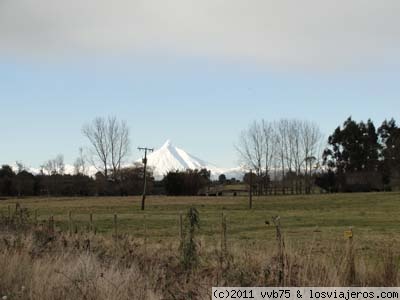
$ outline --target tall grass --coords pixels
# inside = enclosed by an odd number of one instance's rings
[[[30,225],[24,216],[26,212],[14,214],[17,220],[3,219],[0,226],[0,298],[4,296],[10,299],[210,299],[211,286],[278,286],[283,284],[287,286],[347,286],[351,275],[351,285],[362,286],[395,286],[399,285],[398,270],[398,259],[392,250],[394,246],[389,244],[381,260],[374,260],[358,255],[356,240],[351,255],[345,243],[329,244],[325,252],[317,252],[315,243],[299,248],[286,239],[277,219],[277,248],[265,249],[252,242],[244,246],[229,245],[229,253],[226,245],[229,241],[229,236],[226,232],[226,220],[222,218],[222,239],[215,243],[190,233],[199,215],[191,214],[194,223],[184,231],[185,242],[189,241],[196,244],[196,267],[187,273],[188,266],[194,266],[181,258],[189,258],[180,248],[182,242],[177,238],[176,242],[151,242],[121,234],[110,237],[92,234],[91,230],[70,235],[69,231],[61,232],[49,222],[50,226]],[[230,262],[221,264],[221,257]],[[353,265],[349,270],[349,259]]]

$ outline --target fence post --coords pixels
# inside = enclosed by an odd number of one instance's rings
[[[115,212],[114,217],[114,231],[115,241],[117,241],[118,237],[118,224],[117,219],[117,215]]]
[[[345,231],[344,235],[348,240],[347,245],[348,243],[347,258],[346,266],[347,268],[347,282],[348,286],[353,286],[356,282],[355,258],[354,252],[353,237],[354,236],[352,227],[350,227],[348,231]]]
[[[225,212],[222,212],[221,217],[221,253],[225,258],[227,251],[227,247],[226,232],[227,228],[226,223],[226,217],[224,213]]]
[[[143,223],[144,239],[144,244],[145,254],[147,251],[147,231],[146,218],[147,220],[146,214],[144,214],[143,219]]]
[[[183,236],[183,216],[182,212],[180,212],[179,219],[179,232],[180,244],[180,248],[182,256],[183,256],[183,247],[184,243]]]
[[[90,213],[89,220],[90,224],[89,227],[89,231],[92,232],[93,232],[93,215],[94,214]]]
[[[220,251],[219,261],[220,267],[219,265],[220,272],[218,272],[218,276],[217,280],[219,285],[220,280],[224,278],[225,267],[223,263],[227,262],[226,258],[227,252],[226,231],[226,218],[223,211],[222,210],[221,217],[221,232]]]
[[[253,205],[252,201],[253,199],[252,200],[253,192],[253,173],[251,169],[250,171],[250,178],[249,182],[250,180],[249,196],[249,209],[252,209]]]
[[[73,212],[69,211],[69,222],[68,220],[69,224],[68,222],[69,230],[69,235],[72,236],[73,229],[72,220],[72,213]]]
[[[278,244],[278,249],[279,265],[278,278],[279,286],[281,287],[285,286],[285,246],[284,239],[282,235],[280,216],[277,216],[273,218],[273,222],[275,226],[276,230],[276,236]]]
[[[7,228],[7,232],[10,228],[11,222],[11,208],[9,204],[8,206],[8,213]]]
[[[50,216],[49,221],[49,230],[51,234],[54,234],[55,229],[54,226],[54,216],[52,216],[54,215]]]

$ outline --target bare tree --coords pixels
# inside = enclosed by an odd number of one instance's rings
[[[50,194],[57,194],[60,192],[59,187],[59,176],[54,176],[57,175],[63,175],[65,171],[65,168],[64,159],[63,155],[59,154],[53,159],[51,159],[45,162],[41,167],[41,174],[44,175],[48,175],[51,177],[45,178],[44,179],[44,183],[46,187],[48,196],[50,196]]]
[[[311,169],[313,162],[317,160],[318,158],[321,145],[322,138],[323,136],[318,125],[312,122],[303,122],[301,128],[302,147],[303,151],[303,159],[305,163],[305,174],[307,174]]]
[[[320,145],[322,135],[318,125],[310,121],[293,119],[283,119],[275,123],[275,130],[277,134],[277,140],[278,152],[281,159],[281,164],[284,171],[294,171],[298,174],[301,174],[305,168],[305,158],[313,155],[317,155],[318,146]]]
[[[107,123],[106,119],[98,117],[93,120],[91,124],[85,124],[82,130],[83,134],[87,137],[89,141],[91,146],[89,150],[89,159],[93,166],[104,174],[106,178],[108,177],[109,157],[110,150],[109,142],[107,136]]]
[[[274,161],[276,154],[276,133],[273,124],[262,119],[263,135],[265,151],[265,172],[266,176],[270,176],[270,174]]]
[[[103,118],[99,117],[93,120],[92,123],[85,125],[82,130],[83,134],[87,137],[90,143],[89,159],[93,166],[104,174],[107,179],[109,175],[109,170],[111,170],[113,179],[117,181],[121,168],[122,164],[128,156],[130,147],[129,133],[129,129],[125,121],[119,121],[114,117]]]
[[[265,156],[264,137],[264,129],[261,123],[255,121],[245,130],[241,132],[239,139],[239,143],[236,145],[236,149],[239,155],[239,159],[242,164],[246,167],[254,170],[257,176],[261,176],[263,168]]]
[[[276,121],[274,125],[276,133],[276,139],[278,148],[277,149],[277,155],[281,165],[281,170],[282,178],[284,178],[286,173],[285,170],[288,169],[290,170],[291,168],[290,149],[288,139],[289,141],[288,133],[289,129],[289,121],[284,119],[282,119],[277,122]]]
[[[302,170],[303,162],[304,164],[302,153],[301,136],[302,132],[301,131],[301,127],[303,122],[295,119],[291,120],[289,120],[289,134],[288,134],[290,141],[290,150],[292,159],[293,167],[295,173],[298,177],[301,174]]]
[[[65,168],[64,159],[63,155],[59,154],[53,159],[51,159],[45,162],[41,167],[42,171],[44,171],[45,174],[50,175],[63,175],[65,171]]]
[[[129,129],[125,121],[118,122],[115,117],[111,117],[108,121],[108,137],[110,145],[111,163],[112,168],[114,177],[119,176],[121,168],[121,164],[128,154],[130,146],[129,135]]]
[[[302,139],[303,157],[305,164],[304,172],[308,182],[307,185],[307,189],[309,192],[310,184],[309,179],[312,174],[312,170],[320,161],[320,154],[321,152],[323,135],[319,127],[316,123],[310,122],[303,122],[301,129],[302,134],[301,135]]]
[[[81,174],[82,175],[86,175],[87,170],[86,169],[86,159],[84,153],[83,148],[79,148],[79,155],[75,161],[74,166],[74,173],[77,175]]]
[[[292,191],[293,189],[293,184],[295,184],[295,189],[296,193],[302,192],[302,179],[301,177],[304,165],[303,153],[302,142],[301,144],[302,138],[302,124],[307,121],[301,121],[296,119],[288,120],[288,136],[290,140],[289,147],[290,145],[290,150],[293,166],[294,173],[292,173],[291,179]]]
[[[293,185],[296,181],[296,191],[298,188],[298,183],[296,179],[301,172],[302,163],[301,146],[301,133],[299,128],[301,121],[294,119],[281,119],[275,123],[275,129],[277,136],[277,155],[281,165],[281,169],[282,179],[287,178],[287,175],[290,174],[290,180],[293,191]]]
[[[238,144],[236,147],[241,161],[245,166],[254,170],[258,177],[267,179],[270,175],[272,168],[274,168],[274,180],[278,179],[277,169],[280,164],[281,171],[281,178],[289,180],[292,190],[298,192],[303,190],[303,186],[304,176],[311,175],[310,171],[318,160],[321,140],[321,132],[318,126],[312,122],[293,119],[282,119],[275,122],[268,122],[264,120],[258,122],[254,122],[245,130],[241,133]],[[290,173],[290,176],[285,176]]]
[[[275,130],[273,123],[262,120],[264,142],[265,156],[264,166],[265,166],[264,172],[265,172],[264,180],[264,184],[266,193],[268,193],[269,184],[271,179],[271,171],[273,168],[276,169],[276,153],[277,149],[276,142],[277,144],[277,138]],[[276,171],[275,169],[274,178],[276,180]]]
[[[241,134],[239,138],[239,142],[236,147],[241,163],[245,165],[248,168],[254,170],[258,179],[259,193],[262,193],[262,184],[263,182],[266,189],[269,177],[270,179],[270,173],[275,157],[275,152],[276,136],[273,124],[264,120],[259,122],[255,121],[245,130]]]

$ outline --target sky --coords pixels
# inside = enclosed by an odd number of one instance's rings
[[[80,148],[88,145],[81,131],[83,125],[98,116],[114,116],[127,122],[131,131],[132,152],[129,161],[140,157],[137,146],[159,147],[168,139],[188,152],[222,167],[233,167],[239,163],[234,146],[239,135],[253,120],[262,119],[273,121],[282,118],[298,118],[317,122],[326,137],[350,115],[357,120],[373,119],[378,126],[386,118],[400,119],[400,90],[398,80],[400,73],[400,4],[399,0],[371,1],[366,0],[336,1],[304,0],[300,2],[259,0],[204,0],[200,1],[180,0],[161,1],[147,0],[89,0],[85,1],[23,0],[0,0],[0,164],[21,161],[27,166],[38,167],[45,161],[63,153],[66,163],[73,164]]]

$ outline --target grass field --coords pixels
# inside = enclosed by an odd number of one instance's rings
[[[74,225],[82,230],[89,224],[89,214],[93,213],[94,225],[100,233],[109,234],[113,233],[113,217],[115,212],[118,216],[118,232],[127,233],[135,237],[142,238],[145,232],[149,242],[160,243],[177,239],[179,234],[179,212],[185,213],[190,206],[195,206],[200,212],[201,225],[199,235],[208,243],[217,243],[220,235],[221,213],[226,213],[228,224],[228,240],[230,245],[245,245],[254,244],[254,247],[264,247],[275,242],[275,227],[265,224],[274,216],[280,215],[283,230],[287,243],[295,248],[313,243],[316,252],[345,242],[343,232],[352,226],[359,251],[368,255],[379,254],[382,247],[400,242],[400,193],[369,193],[367,194],[342,194],[299,196],[277,196],[255,197],[252,211],[248,209],[248,200],[244,197],[175,197],[149,196],[147,200],[145,213],[140,210],[140,197],[52,198],[11,199],[0,202],[0,210],[4,215],[8,213],[8,205],[12,210],[17,202],[31,211],[37,210],[38,220],[46,220],[53,215],[58,228],[64,230],[68,229],[68,213],[72,212]]]
[[[0,295],[11,299],[97,299],[210,299],[211,286],[396,286],[400,284],[399,218],[400,193],[372,193],[368,194],[349,194],[269,197],[255,197],[253,210],[249,210],[246,197],[148,197],[146,212],[140,211],[140,197],[78,198],[42,198],[10,199],[0,201],[1,222],[0,232]],[[186,252],[189,238],[179,239],[179,216],[194,205],[200,213],[200,231],[194,236],[195,252]],[[25,222],[24,210],[14,211],[17,202],[31,213],[37,212],[39,223],[46,224],[50,217],[54,217],[56,228]],[[277,242],[276,228],[270,224],[273,216],[280,216],[284,241]],[[223,239],[221,220],[222,211],[227,217],[227,240]],[[91,212],[99,235],[87,232]],[[118,238],[112,237],[114,213],[118,215]],[[68,234],[70,210],[74,225],[78,227],[77,234]],[[354,232],[353,242],[344,237],[344,233],[352,225]]]

